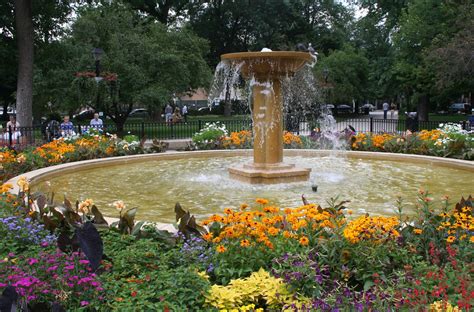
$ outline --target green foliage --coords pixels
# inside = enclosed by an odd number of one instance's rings
[[[100,277],[103,282],[103,287],[109,290],[105,309],[122,310],[139,308],[144,311],[151,310],[164,310],[179,311],[183,310],[194,311],[202,310],[204,302],[204,295],[209,287],[209,282],[198,275],[196,270],[191,266],[176,266],[170,259],[178,257],[179,249],[175,249],[167,253],[162,251],[159,243],[149,239],[134,240],[132,236],[123,236],[108,230],[103,236],[105,243],[105,253],[111,256],[113,261],[107,272],[103,273]]]
[[[342,50],[338,50],[333,52],[319,62],[317,68],[318,72],[321,72],[324,67],[329,69],[328,83],[332,85],[332,88],[326,92],[328,92],[329,103],[352,103],[352,100],[360,100],[364,99],[368,80],[369,71],[367,58],[357,53],[353,48],[347,46]]]

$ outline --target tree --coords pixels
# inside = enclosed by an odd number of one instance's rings
[[[32,0],[15,0],[15,12],[16,30],[18,49],[18,77],[16,99],[17,119],[21,126],[32,127],[32,116],[33,84],[33,67],[34,47],[33,43],[34,39],[34,33],[32,17]]]
[[[327,89],[329,99],[333,103],[350,103],[354,100],[364,100],[368,79],[368,65],[369,61],[363,56],[359,54],[350,46],[346,46],[343,50],[335,51],[325,58],[321,59],[316,68],[318,76],[327,67],[329,73],[327,81],[329,89]]]
[[[187,7],[191,2],[187,0],[127,0],[123,1],[129,4],[132,9],[140,11],[141,13],[145,13],[151,16],[164,25],[169,25],[179,21]]]
[[[433,41],[432,48],[426,54],[427,62],[435,73],[435,85],[438,90],[445,90],[440,94],[439,99],[446,103],[454,97],[458,97],[462,93],[472,97],[472,92],[474,88],[474,81],[472,78],[474,75],[474,62],[473,58],[474,44],[474,7],[471,5],[463,5],[459,10],[459,14],[455,22],[456,26],[459,30],[450,36],[442,36]],[[468,100],[472,104],[472,98]]]
[[[17,0],[8,0],[0,2],[0,31],[1,35],[0,52],[2,59],[2,65],[0,65],[0,91],[4,109],[6,115],[8,105],[14,102],[15,90],[19,87],[16,93],[17,101],[21,102],[17,108],[19,121],[22,126],[29,126],[32,120],[31,111],[33,105],[32,98],[34,93],[32,80],[35,72],[41,69],[42,58],[36,58],[35,54],[40,53],[46,47],[60,36],[62,31],[62,25],[66,20],[71,9],[69,1],[61,1],[39,0],[31,1]],[[45,54],[48,59],[55,58],[53,54]],[[35,58],[38,62],[32,63]]]
[[[453,38],[460,30],[460,23],[456,22],[463,12],[471,6],[470,1],[450,1],[422,0],[414,0],[409,2],[407,9],[401,14],[400,27],[394,37],[394,42],[396,57],[395,70],[401,85],[411,97],[417,106],[419,120],[427,120],[430,106],[436,104],[440,105],[442,103],[435,103],[446,90],[438,89],[436,82],[436,68],[428,57],[433,50],[443,46],[446,38]]]
[[[78,105],[92,107],[98,111],[104,111],[116,124],[119,131],[123,130],[123,126],[131,110],[138,106],[146,107],[156,115],[160,115],[162,107],[172,99],[175,94],[182,94],[209,84],[210,80],[210,71],[203,57],[207,49],[206,42],[187,30],[169,30],[163,24],[149,21],[122,4],[112,3],[96,8],[85,8],[79,11],[79,15],[72,27],[71,36],[64,40],[65,49],[71,52],[68,64],[57,70],[60,77],[71,77],[55,88],[61,91],[67,83],[71,86],[68,99],[61,99],[75,105],[68,107],[77,109]],[[98,82],[86,75],[76,75],[81,72],[94,70],[90,67],[93,63],[91,51],[94,47],[101,47],[105,52],[101,60],[102,76],[115,75],[115,79],[104,79]],[[58,91],[58,96],[63,94]]]

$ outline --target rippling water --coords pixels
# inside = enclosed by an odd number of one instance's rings
[[[326,201],[332,197],[351,201],[348,205],[355,215],[366,213],[388,215],[393,214],[396,206],[396,199],[399,194],[406,199],[406,213],[412,212],[419,188],[431,191],[436,202],[444,195],[450,195],[453,201],[474,192],[471,173],[467,171],[429,165],[379,160],[363,160],[329,156],[319,157],[285,157],[285,162],[312,169],[310,181],[285,184],[267,185],[251,185],[232,180],[228,177],[227,168],[231,165],[250,161],[251,157],[227,157],[200,159],[156,160],[80,171],[50,179],[51,187],[47,187],[44,182],[37,185],[33,189],[46,192],[54,190],[57,199],[63,194],[72,200],[92,198],[102,212],[109,216],[116,216],[117,212],[110,204],[116,200],[122,200],[130,207],[139,207],[137,218],[161,222],[174,222],[174,204],[178,202],[193,214],[202,217],[219,212],[226,207],[238,208],[242,203],[254,204],[254,199],[260,197],[269,199],[270,203],[283,207],[295,207],[302,204],[301,195],[305,194],[308,200],[326,206]],[[315,194],[311,188],[312,183],[318,185],[318,190]]]

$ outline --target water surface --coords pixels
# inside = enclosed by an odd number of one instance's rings
[[[139,207],[137,218],[160,222],[174,222],[174,204],[179,201],[183,207],[200,218],[218,212],[227,207],[237,208],[243,203],[253,204],[256,198],[268,198],[272,204],[282,207],[295,207],[302,204],[301,195],[305,194],[309,201],[327,206],[326,201],[333,197],[351,201],[348,205],[355,215],[366,213],[384,215],[394,214],[397,196],[402,195],[407,201],[406,213],[413,212],[415,199],[420,188],[431,191],[436,202],[444,195],[450,195],[453,201],[474,192],[472,184],[472,172],[438,166],[391,161],[359,159],[329,156],[319,157],[285,157],[285,162],[312,169],[310,181],[285,184],[267,185],[250,185],[230,179],[227,172],[229,166],[250,161],[251,157],[225,157],[201,159],[157,160],[83,170],[50,179],[51,187],[42,182],[33,189],[46,192],[54,190],[58,199],[63,193],[72,201],[92,198],[102,212],[109,216],[117,216],[117,211],[110,204],[117,200],[122,200],[130,207]],[[312,184],[318,185],[318,190],[315,194],[311,188]]]

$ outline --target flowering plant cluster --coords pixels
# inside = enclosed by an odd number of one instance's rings
[[[224,125],[221,125],[217,123],[205,124],[207,126],[193,136],[193,142],[197,149],[247,149],[253,147],[253,139],[252,132],[248,130],[243,130],[236,132],[231,132],[229,135]],[[292,133],[293,132],[284,131],[282,139],[285,148],[302,148],[304,144],[301,137]]]
[[[461,126],[457,124],[440,124],[440,128],[433,130],[423,130],[417,133],[413,133],[409,132],[398,135],[386,134],[369,134],[359,133],[352,137],[351,142],[351,146],[352,150],[405,153],[457,158],[470,160],[474,160],[474,132],[463,130]]]
[[[193,135],[192,141],[195,145],[197,149],[213,149],[221,147],[222,141],[228,134],[225,124],[221,124],[220,122],[214,122],[212,123],[206,123],[204,127],[198,132]]]
[[[29,148],[21,152],[5,148],[0,151],[0,170],[3,180],[22,173],[36,169],[67,162],[106,157],[127,155],[143,153],[143,149],[138,141],[129,142],[119,139],[114,135],[87,135],[82,137],[70,138],[61,138],[35,148]]]
[[[85,259],[82,254],[75,252],[70,255],[65,254],[61,252],[52,252],[42,251],[35,257],[26,257],[19,255],[9,254],[7,258],[0,260],[0,289],[9,285],[14,286],[23,303],[33,307],[36,304],[54,302],[59,302],[63,307],[80,306],[87,306],[94,302],[98,302],[103,299],[104,291],[95,273],[91,272],[89,265],[89,261]]]
[[[0,258],[13,251],[16,252],[23,251],[34,246],[41,246],[45,247],[56,242],[56,236],[45,230],[43,225],[35,222],[30,218],[25,218],[18,216],[10,216],[8,217],[0,218],[0,235],[3,239],[0,243]]]
[[[14,286],[20,296],[20,302],[33,310],[38,305],[56,302],[69,310],[134,310],[139,305],[151,310],[170,311],[227,309],[233,311],[263,311],[267,310],[298,311],[341,311],[351,309],[355,311],[417,311],[450,309],[454,311],[469,311],[474,305],[474,292],[472,274],[472,249],[474,238],[472,196],[452,206],[445,197],[439,210],[427,192],[420,190],[415,215],[407,216],[402,213],[402,200],[396,217],[368,216],[353,216],[343,202],[331,199],[327,208],[304,201],[304,205],[294,208],[278,208],[263,198],[257,198],[254,204],[243,204],[238,208],[227,208],[220,214],[214,214],[202,220],[199,226],[184,209],[174,209],[181,214],[178,234],[163,233],[151,224],[135,227],[132,219],[123,219],[132,227],[125,231],[105,227],[99,231],[107,258],[91,258],[88,254],[94,247],[81,237],[87,226],[94,227],[88,220],[99,215],[91,198],[78,202],[75,208],[66,200],[63,205],[67,215],[79,224],[80,213],[85,224],[80,232],[75,232],[83,250],[66,254],[52,249],[56,239],[38,223],[43,218],[34,218],[32,213],[20,217],[18,213],[26,202],[35,202],[35,197],[28,198],[29,185],[27,179],[20,179],[18,184],[24,196],[14,209],[0,213],[0,234],[4,237],[0,265],[0,292],[8,285]],[[121,217],[131,217],[125,203],[119,200],[113,203]],[[1,205],[12,205],[20,199],[3,194],[0,198]],[[48,200],[37,197],[36,205],[53,213]],[[3,185],[0,190],[7,192],[11,186]],[[57,242],[66,237],[61,233]],[[45,207],[37,202],[48,202]],[[48,230],[50,224],[43,221]]]

